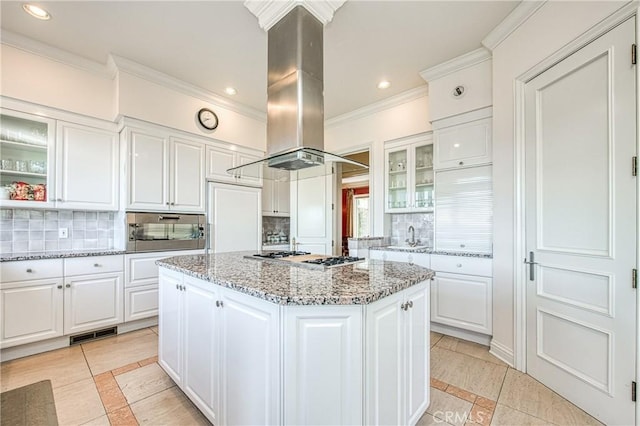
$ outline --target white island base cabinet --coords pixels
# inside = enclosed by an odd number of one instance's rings
[[[429,404],[429,293],[426,281],[368,305],[337,305],[281,306],[171,270],[160,268],[159,342],[159,363],[210,421],[217,425],[248,424],[351,424],[416,424]]]

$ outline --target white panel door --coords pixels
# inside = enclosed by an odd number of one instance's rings
[[[315,254],[325,254],[330,255],[334,253],[334,216],[333,212],[334,200],[334,175],[320,176],[305,178],[303,172],[299,170],[299,180],[291,181],[291,237],[295,238],[298,250],[306,251]]]
[[[171,169],[170,204],[171,210],[186,212],[195,212],[202,213],[205,209],[205,198],[204,194],[205,186],[205,151],[204,144],[173,138],[171,140]]]
[[[207,159],[206,164],[206,178],[218,181],[234,183],[237,180],[235,176],[228,173],[225,171],[236,166],[237,158],[237,153],[233,151],[224,148],[212,146],[207,146],[206,151],[206,155]]]
[[[486,164],[492,162],[492,150],[491,137],[492,133],[491,124],[491,119],[484,119],[440,129],[434,132],[435,157],[434,168],[437,170],[449,168],[467,167],[473,165]]]
[[[63,291],[62,278],[43,279],[43,280],[8,283],[0,283],[0,347],[4,348],[37,341],[60,336],[63,334]]]
[[[64,305],[64,333],[68,334],[97,329],[123,322],[123,273],[115,274],[98,274],[65,278]]]
[[[431,287],[431,321],[485,334],[492,335],[492,278],[448,273],[438,271],[433,279]]]
[[[403,424],[404,418],[403,402],[404,352],[404,313],[401,307],[403,300],[402,293],[397,293],[366,306],[366,328],[367,332],[366,349],[366,372],[368,381],[366,385],[366,424],[373,425],[398,425]]]
[[[56,187],[57,207],[81,209],[118,210],[119,170],[119,142],[115,132],[70,123],[58,122],[57,157],[56,167],[57,171]]]
[[[319,425],[349,425],[362,424],[363,381],[362,374],[362,306],[314,306],[308,307],[286,306],[285,311],[284,338],[284,359],[285,369],[284,398],[285,424],[290,425],[314,424]]]
[[[631,400],[631,383],[635,379],[636,295],[632,285],[632,269],[636,268],[636,181],[631,172],[631,159],[636,153],[636,98],[635,67],[631,65],[630,48],[635,38],[635,19],[632,18],[552,67],[526,84],[525,101],[526,139],[526,251],[533,254],[536,265],[526,265],[527,305],[527,371],[534,377],[606,424],[635,424],[634,404]]]
[[[261,189],[214,183],[209,184],[208,210],[207,215],[209,223],[209,248],[215,253],[249,250],[258,251],[261,246]]]
[[[158,328],[159,332],[158,351],[158,362],[177,385],[182,385],[182,366],[183,344],[182,328],[183,320],[183,293],[181,290],[183,283],[182,274],[166,272],[161,272],[159,278],[159,311]]]
[[[146,318],[153,317],[158,315],[158,295],[159,293],[157,284],[152,284],[150,285],[144,285],[124,289],[124,321],[126,322]]]
[[[405,414],[404,424],[412,425],[417,423],[426,410],[429,404],[430,373],[429,322],[429,291],[426,283],[421,283],[408,289],[403,292],[405,299],[405,371],[404,376],[406,377],[404,410]]]
[[[200,281],[190,277],[184,277],[183,297],[184,309],[183,323],[184,341],[183,353],[184,359],[183,384],[182,388],[194,403],[207,417],[213,424],[221,424],[219,415],[220,387],[219,372],[220,353],[218,332],[220,328],[219,320],[220,316],[216,305],[220,300],[218,286],[208,284],[206,289],[201,287]]]
[[[221,327],[221,371],[222,419],[220,424],[237,425],[270,425],[281,424],[280,409],[281,404],[280,391],[281,387],[280,358],[280,331],[279,306],[231,290],[223,289],[220,310],[222,316]]]
[[[167,210],[169,206],[168,192],[169,174],[169,166],[168,139],[166,135],[158,133],[144,132],[133,128],[127,132],[128,142],[129,168],[128,172],[129,178],[129,195],[128,208],[134,210]]]

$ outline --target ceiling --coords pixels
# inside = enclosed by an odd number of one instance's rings
[[[47,1],[33,2],[46,8],[53,17],[49,22],[36,20],[22,11],[22,2],[2,0],[0,4],[1,28],[56,47],[105,65],[110,53],[132,60],[257,110],[266,112],[267,34],[259,27],[257,18],[239,1]],[[332,22],[325,26],[324,47],[325,118],[331,118],[426,84],[419,75],[420,71],[481,47],[481,40],[517,6],[518,1],[374,1],[348,0],[336,13]],[[388,79],[392,84],[389,89],[380,90],[375,87],[381,79]],[[226,86],[234,86],[239,92],[233,98],[223,92]]]

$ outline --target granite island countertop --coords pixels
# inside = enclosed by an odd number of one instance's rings
[[[243,257],[255,252],[234,252],[208,255],[187,255],[168,258],[156,261],[159,266],[247,294],[279,305],[341,305],[368,304],[403,290],[431,278],[434,274],[433,270],[406,263],[377,260],[366,260],[358,263],[324,269],[314,269],[291,265],[281,261],[249,259]]]
[[[0,262],[32,260],[53,259],[63,258],[84,257],[94,256],[117,255],[125,254],[125,250],[113,249],[81,249],[79,250],[42,251],[34,252],[9,252],[0,254]]]

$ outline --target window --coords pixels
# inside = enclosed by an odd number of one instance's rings
[[[354,195],[353,200],[352,212],[353,216],[353,237],[358,238],[369,236],[370,231],[369,222],[369,194],[363,195]]]

